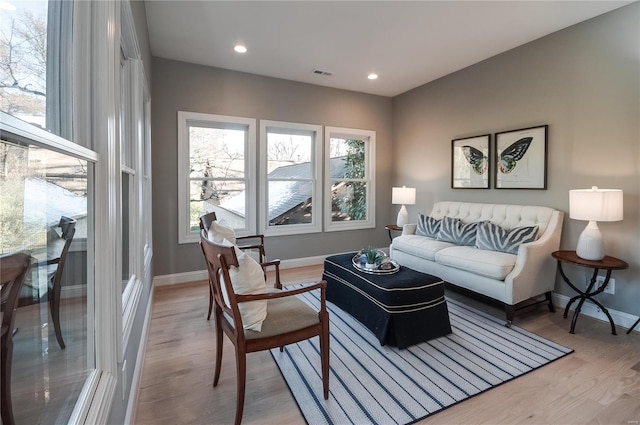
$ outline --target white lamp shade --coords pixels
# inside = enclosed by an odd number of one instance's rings
[[[392,187],[392,204],[409,205],[414,205],[416,198],[416,188],[407,188],[405,186],[401,187]]]
[[[595,186],[591,189],[570,190],[570,219],[592,221],[619,221],[623,219],[623,191],[615,189],[599,189]]]
[[[597,261],[602,260],[605,256],[604,242],[600,231],[597,225],[597,221],[619,221],[623,219],[623,194],[622,190],[612,189],[598,189],[595,185],[590,189],[570,190],[570,219],[590,221],[580,236],[576,249],[576,254],[580,257],[588,260]]]

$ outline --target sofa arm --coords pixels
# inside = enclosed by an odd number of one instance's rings
[[[507,291],[512,290],[511,298],[514,304],[532,297],[540,295],[553,290],[555,286],[557,264],[550,254],[559,249],[564,213],[560,211],[556,211],[549,222],[547,229],[540,239],[533,242],[520,245],[514,268],[510,274],[506,276],[505,281]]]
[[[417,224],[415,223],[411,224],[406,224],[403,226],[402,235],[411,235],[415,234],[417,228]]]

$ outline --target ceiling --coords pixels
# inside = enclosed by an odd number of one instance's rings
[[[145,3],[152,55],[159,57],[336,88],[386,96],[394,96],[533,40],[625,5],[632,1],[262,1],[147,1]],[[249,50],[243,54],[235,53],[232,47],[240,42]],[[314,74],[314,70],[331,72],[331,76]],[[377,80],[366,79],[371,72],[380,75]]]

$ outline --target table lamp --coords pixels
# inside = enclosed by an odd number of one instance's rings
[[[590,189],[586,189],[570,190],[570,219],[590,221],[579,238],[576,250],[576,254],[583,259],[597,261],[601,260],[605,257],[603,239],[597,224],[598,221],[621,221],[623,218],[623,191],[615,189],[598,189],[595,185]]]
[[[402,205],[397,217],[396,226],[402,227],[408,223],[408,213],[406,209],[405,205],[414,205],[416,197],[416,188],[407,188],[404,186],[402,187],[392,187],[392,204],[398,205],[398,204]]]

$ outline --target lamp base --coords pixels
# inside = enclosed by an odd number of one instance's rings
[[[408,213],[406,209],[405,205],[402,205],[400,210],[397,216],[397,220],[396,224],[398,227],[402,227],[406,224],[408,223]]]
[[[580,235],[576,249],[576,253],[579,257],[587,260],[596,261],[602,260],[605,256],[603,239],[596,222],[591,220],[589,223]]]

